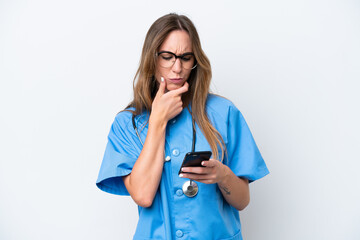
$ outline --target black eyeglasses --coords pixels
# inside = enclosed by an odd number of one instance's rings
[[[161,67],[167,68],[171,68],[174,64],[177,58],[178,60],[178,57],[181,61],[182,67],[183,68],[188,70],[196,68],[197,64],[196,63],[194,54],[190,52],[185,53],[181,55],[177,55],[171,52],[167,51],[162,51],[155,54],[158,56],[158,62]]]

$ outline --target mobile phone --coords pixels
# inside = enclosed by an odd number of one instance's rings
[[[199,152],[188,152],[185,156],[179,171],[179,174],[183,172],[182,171],[181,169],[184,167],[202,167],[201,162],[209,160],[212,154],[212,152],[210,151],[201,151]]]

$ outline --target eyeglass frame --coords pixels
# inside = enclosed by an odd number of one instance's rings
[[[175,63],[178,58],[181,60],[183,60],[184,57],[188,55],[192,55],[194,57],[194,61],[195,65],[191,68],[187,70],[192,70],[196,68],[197,67],[197,63],[194,53],[190,52],[187,52],[181,55],[176,55],[175,53],[168,51],[159,51],[161,52],[157,52],[156,55],[158,57],[163,53],[167,53],[173,55],[175,57],[175,61],[173,62],[172,66],[168,67],[163,67],[165,68],[169,68],[173,67]],[[184,66],[182,65],[181,65],[182,67]],[[181,63],[183,64],[182,61]]]

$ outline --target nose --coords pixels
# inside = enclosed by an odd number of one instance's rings
[[[173,66],[172,67],[172,71],[176,73],[180,73],[182,69],[182,64],[180,59],[176,59]]]

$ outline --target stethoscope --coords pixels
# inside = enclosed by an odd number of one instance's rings
[[[198,187],[197,183],[192,180],[188,180],[183,184],[182,189],[183,193],[188,197],[193,197],[197,195],[198,191]],[[192,142],[192,152],[195,152],[196,132],[195,129],[195,122],[193,118],[192,119],[192,129],[193,133]],[[144,143],[142,141],[135,122],[135,116],[133,113],[132,117],[132,121],[133,127],[139,140],[143,147]]]

